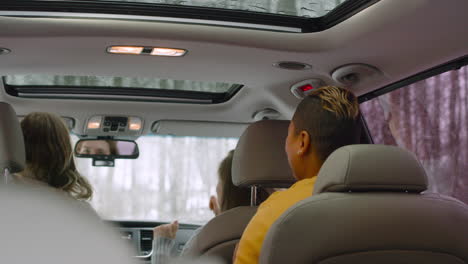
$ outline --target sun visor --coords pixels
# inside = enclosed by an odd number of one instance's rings
[[[248,125],[247,123],[239,123],[217,122],[193,121],[165,120],[155,122],[152,126],[152,133],[160,135],[185,136],[210,137],[233,137],[238,138],[244,131]]]
[[[61,117],[63,121],[69,130],[72,131],[74,129],[75,125],[75,120],[73,118],[69,117]],[[20,122],[26,117],[24,116],[18,116],[19,123]]]

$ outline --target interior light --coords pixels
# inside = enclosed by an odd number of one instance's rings
[[[300,89],[304,92],[314,89],[314,87],[312,85],[308,84],[305,85],[300,87]]]
[[[140,118],[134,117],[130,117],[129,120],[129,129],[133,131],[137,131],[141,130],[142,126],[142,120]]]
[[[119,54],[132,54],[137,55],[141,54],[144,49],[144,47],[136,46],[110,46],[107,51],[110,53]]]
[[[90,122],[92,123],[88,123],[88,129],[99,129],[100,127],[100,123],[94,122]]]
[[[187,51],[183,49],[164,48],[159,48],[153,48],[151,55],[160,56],[170,56],[174,57],[181,56],[185,55]]]
[[[102,117],[100,116],[95,116],[91,118],[90,118],[88,122],[87,128],[90,129],[99,129],[101,127]]]

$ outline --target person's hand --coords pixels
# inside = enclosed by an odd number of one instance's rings
[[[218,200],[216,196],[212,196],[210,197],[209,206],[210,210],[213,211],[213,212],[215,215],[216,216],[220,214],[220,208],[218,202]]]
[[[155,227],[153,231],[154,233],[154,237],[160,236],[158,237],[163,237],[171,239],[175,239],[177,231],[178,231],[179,225],[178,221],[174,221],[173,223],[169,224],[165,224]]]

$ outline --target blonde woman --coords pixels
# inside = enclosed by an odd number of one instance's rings
[[[93,192],[91,185],[84,177],[80,175],[76,168],[73,155],[73,149],[68,129],[60,117],[54,114],[39,112],[35,112],[27,115],[21,122],[21,126],[24,137],[26,157],[26,166],[25,170],[15,176],[20,182],[39,182],[64,192],[75,199],[85,201],[91,199]]]

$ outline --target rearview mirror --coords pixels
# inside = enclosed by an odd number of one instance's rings
[[[135,141],[127,140],[101,139],[82,139],[77,142],[74,153],[75,153],[76,157],[83,158],[93,158],[93,165],[98,166],[114,166],[114,159],[136,159],[139,155],[139,151],[137,143]]]

